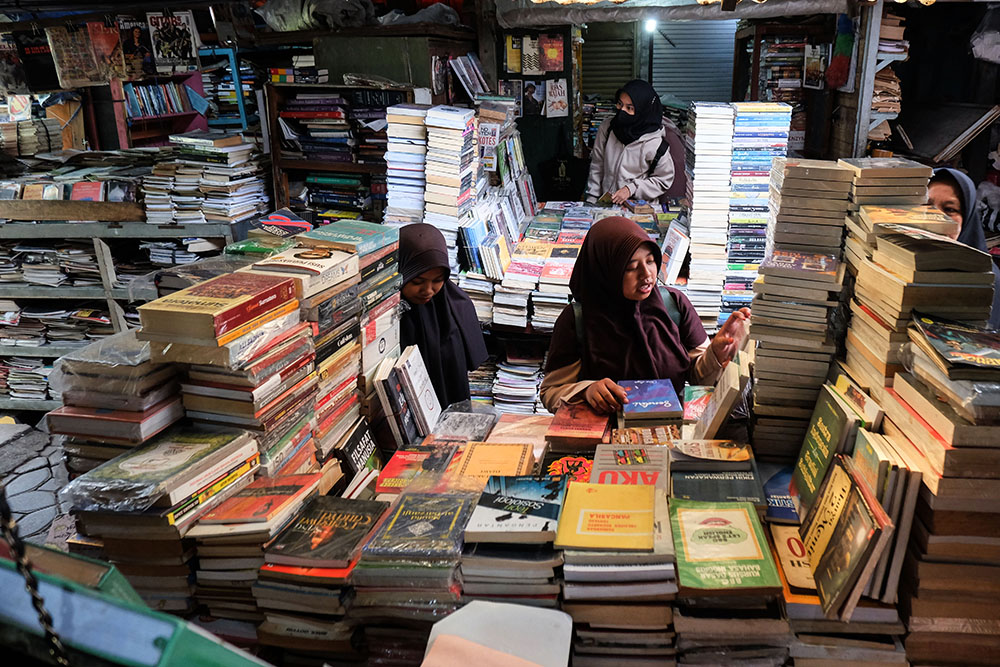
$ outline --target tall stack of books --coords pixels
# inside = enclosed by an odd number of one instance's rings
[[[429,107],[422,105],[401,104],[389,107],[386,112],[388,142],[386,151],[388,198],[384,222],[400,225],[422,221],[425,202],[424,195],[426,180],[424,172],[427,150],[427,133],[424,121]]]
[[[52,383],[61,394],[64,406],[48,414],[49,432],[67,436],[63,446],[68,469],[73,476],[86,472],[150,439],[183,417],[184,413],[175,376],[175,368],[169,365],[155,365],[150,358],[149,344],[136,340],[135,331],[126,331],[107,338],[59,359]]]
[[[718,326],[723,325],[730,313],[743,307],[749,307],[753,294],[752,288],[759,265],[765,256],[768,218],[768,188],[772,163],[777,158],[784,158],[787,148],[791,107],[783,103],[744,102],[732,104],[735,110],[734,123],[727,253],[727,267]]]
[[[772,166],[768,234],[769,254],[759,271],[761,275],[754,285],[753,318],[750,335],[757,343],[754,396],[754,442],[759,457],[786,462],[794,457],[802,441],[819,388],[825,380],[835,344],[830,332],[831,314],[838,305],[838,296],[842,291],[844,268],[839,260],[850,173],[833,162],[777,158]]]
[[[493,387],[493,405],[502,413],[530,414],[546,410],[540,405],[539,390],[543,377],[542,368],[544,364],[545,351],[541,348],[529,346],[517,346],[508,342],[505,351],[505,361],[499,363],[496,378]]]
[[[281,136],[287,144],[294,147],[290,154],[307,159],[343,163],[356,162],[355,148],[357,144],[356,134],[348,117],[349,111],[348,101],[339,93],[328,91],[311,93],[300,92],[286,102],[285,108],[279,111],[278,118]]]
[[[848,366],[861,384],[870,388],[876,398],[883,387],[891,385],[892,377],[903,369],[902,344],[906,342],[906,331],[914,313],[974,323],[988,321],[992,302],[992,283],[991,260],[988,254],[939,235],[903,225],[886,224],[875,227],[876,247],[871,260],[862,260],[855,285],[855,297],[851,304],[852,317],[846,343]]]
[[[616,453],[613,449],[595,454],[595,471],[598,457],[606,460],[604,483],[595,483],[594,470],[588,483],[570,482],[555,542],[556,547],[564,549],[564,610],[573,617],[576,633],[573,649],[574,663],[598,665],[619,664],[619,660],[671,660],[675,653],[670,605],[677,593],[673,544],[667,518],[668,459],[665,448],[629,449]],[[619,475],[628,463],[642,467],[642,472],[632,471]],[[606,522],[600,517],[615,517]]]
[[[767,36],[761,40],[759,73],[760,99],[767,101],[789,103],[795,108],[792,119],[789,137],[789,151],[801,151],[805,147],[806,113],[802,108],[803,92],[803,80],[806,40],[802,35]]]
[[[458,231],[461,219],[472,207],[475,202],[475,189],[478,164],[474,110],[445,106],[437,106],[428,110],[425,120],[427,128],[427,139],[425,207],[424,221],[435,226],[443,233],[448,244],[450,264],[453,272],[458,273]]]
[[[932,174],[932,168],[904,158],[843,158],[837,163],[853,171],[853,179],[851,187],[851,201],[855,208],[868,204],[891,206],[919,205],[926,202],[926,181]]]
[[[322,476],[318,473],[258,478],[214,509],[202,516],[186,537],[195,540],[198,560],[196,599],[213,617],[258,623],[263,620],[252,593],[252,587],[257,580],[259,570],[264,564],[264,549],[289,522],[296,518],[305,502],[316,493]]]
[[[686,292],[708,332],[716,331],[721,307],[721,297],[725,280],[728,214],[730,199],[730,177],[733,149],[732,145],[734,111],[732,105],[721,103],[693,103],[691,109],[685,140],[687,151],[687,198],[690,203],[689,219],[691,260],[689,279]]]
[[[284,648],[286,662],[296,660],[310,664],[335,657],[356,660],[360,656],[351,642],[355,628],[343,621],[349,601],[349,578],[357,562],[357,552],[383,517],[388,507],[386,503],[321,496],[312,499],[264,549],[264,561],[253,589],[253,596],[264,619],[257,632],[261,644]]]
[[[252,481],[260,459],[257,442],[248,432],[232,429],[207,429],[195,427],[175,427],[73,480],[63,491],[71,502],[79,533],[103,541],[104,556],[117,566],[147,603],[154,609],[183,614],[193,611],[192,569],[195,544],[185,536],[200,517]]]
[[[670,519],[676,553],[679,590],[674,619],[680,661],[698,663],[719,663],[739,659],[781,665],[787,658],[791,635],[788,623],[782,616],[777,599],[781,586],[756,509],[752,504],[743,502],[717,503],[691,501],[674,498],[670,503]]]
[[[1000,567],[996,544],[1000,535],[996,498],[1000,490],[1000,410],[1000,376],[995,363],[1000,347],[1000,337],[994,332],[932,317],[915,317],[910,331],[913,374],[897,374],[885,404],[885,436],[896,446],[907,449],[923,475],[900,587],[900,609],[907,623],[906,653],[914,663],[983,664],[990,660],[999,642],[994,589]]]

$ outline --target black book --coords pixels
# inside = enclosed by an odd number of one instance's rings
[[[388,504],[383,502],[354,500],[330,496],[319,496],[310,501],[295,520],[285,529],[265,551],[265,563],[305,567],[344,568],[349,566],[358,546],[368,535],[388,508]]]
[[[335,454],[351,475],[355,475],[365,467],[372,454],[376,451],[376,444],[366,419],[362,416],[353,425],[348,433],[342,441],[342,445],[335,450]]]
[[[765,511],[767,503],[763,493],[763,487],[755,460],[751,459],[750,470],[708,471],[710,472],[685,471],[671,472],[672,489],[671,496],[675,498],[708,502],[752,502],[760,511]]]
[[[12,33],[24,71],[28,86],[32,92],[46,92],[61,89],[47,36],[44,31],[19,31]]]
[[[458,559],[461,554],[465,527],[475,505],[474,496],[467,494],[406,493],[401,496],[390,515],[375,533],[369,543],[364,547],[362,557],[378,559],[420,559],[425,560]]]

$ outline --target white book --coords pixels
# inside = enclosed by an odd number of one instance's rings
[[[406,348],[396,364],[402,382],[422,435],[429,435],[432,431],[440,417],[442,408],[428,374],[418,347],[413,345]]]

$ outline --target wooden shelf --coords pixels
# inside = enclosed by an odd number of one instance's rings
[[[255,43],[259,46],[273,46],[297,44],[307,44],[312,46],[314,38],[341,34],[357,37],[361,36],[378,37],[433,37],[449,39],[470,40],[476,39],[476,32],[470,28],[458,26],[445,26],[433,23],[418,23],[395,26],[354,28],[342,31],[318,30],[309,30],[282,32],[258,32],[254,35]]]
[[[347,173],[370,174],[380,174],[386,172],[386,164],[346,163],[330,162],[319,160],[307,160],[281,157],[279,161],[279,166],[284,169],[312,170],[317,171],[330,171]]]
[[[187,118],[193,116],[200,115],[197,111],[188,111],[164,114],[153,116],[132,117],[128,119],[130,124],[135,123],[140,123],[162,121],[170,120],[180,118]]]
[[[232,239],[232,227],[228,224],[155,225],[142,222],[123,222],[119,223],[97,222],[77,223],[55,222],[43,222],[35,224],[0,224],[0,239],[103,238],[121,238],[134,239],[157,238],[179,238],[191,236]],[[0,283],[0,292],[4,289]]]
[[[61,400],[38,400],[8,398],[0,398],[0,410],[19,410],[48,412],[60,408],[63,404]]]
[[[0,345],[0,356],[4,357],[13,356],[17,356],[41,358],[56,358],[61,357],[74,351],[80,350],[83,346],[69,346],[54,344],[48,344],[37,347],[4,345]]]

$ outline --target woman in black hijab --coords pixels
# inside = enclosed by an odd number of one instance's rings
[[[402,347],[418,346],[437,396],[443,407],[470,398],[468,374],[487,359],[487,351],[475,309],[468,296],[448,279],[450,272],[446,242],[440,231],[432,225],[420,223],[405,226],[400,229],[399,261],[403,282],[400,333]]]
[[[613,203],[620,204],[629,199],[659,200],[669,190],[674,180],[675,170],[667,135],[673,125],[663,119],[663,108],[658,96],[650,84],[638,79],[625,84],[616,94],[617,113],[601,125],[591,153],[591,169],[586,193],[588,200],[595,200],[610,192]]]
[[[982,221],[978,210],[975,185],[967,175],[953,168],[937,168],[928,184],[928,202],[953,219],[959,225],[952,237],[964,244],[988,253]],[[994,262],[993,266],[994,280],[994,297],[989,324],[993,329],[1000,329],[1000,270]]]

